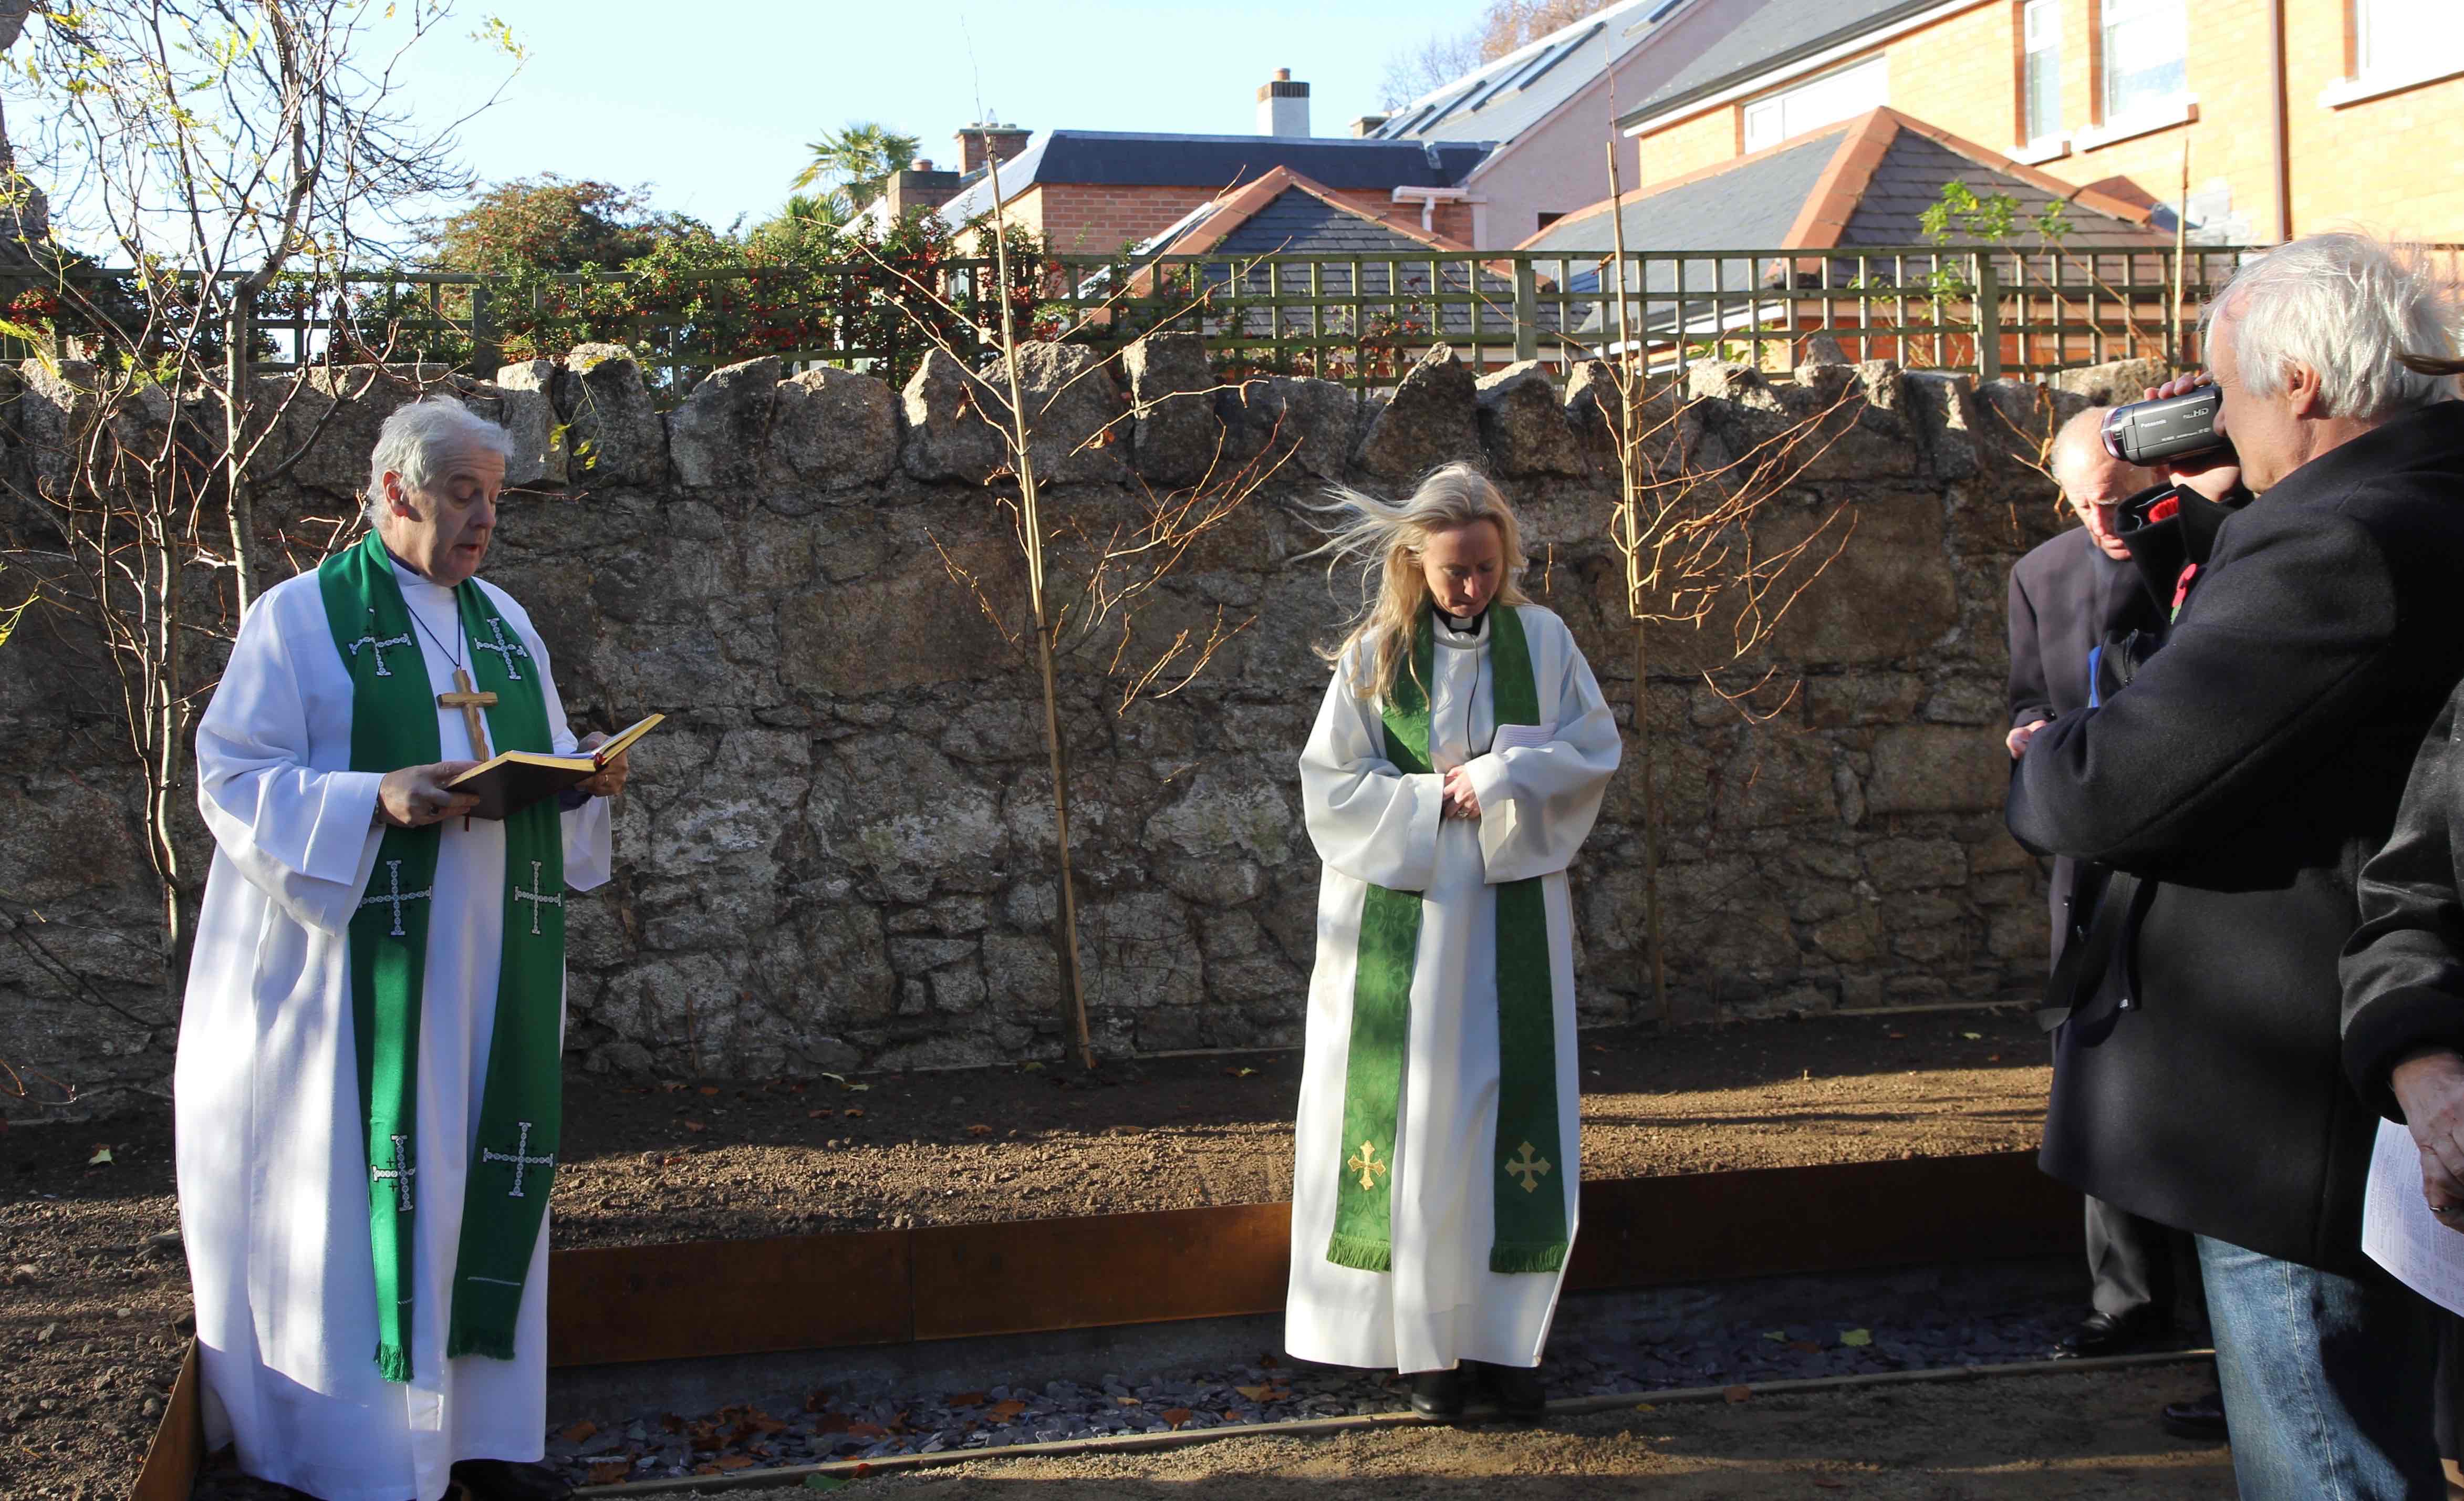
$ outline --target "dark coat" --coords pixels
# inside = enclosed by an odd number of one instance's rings
[[[2387,839],[2415,750],[2464,669],[2464,405],[2448,403],[2404,415],[2304,466],[2223,523],[2200,580],[2160,651],[2098,711],[2062,717],[2038,735],[2014,772],[2008,812],[2012,831],[2032,848],[2100,861],[2158,882],[2138,933],[2134,1007],[2064,1026],[2041,1163],[2050,1174],[2133,1212],[2278,1258],[2346,1272],[2362,1268],[2357,1229],[2376,1118],[2344,1076],[2337,959],[2360,919],[2355,888],[2362,866]]]
[[[2035,548],[2013,567],[2009,583],[2009,700],[2012,728],[2085,709],[2090,702],[2091,655],[2106,636],[2154,625],[2159,613],[2131,565],[2101,552],[2084,527],[2073,527]],[[2048,894],[2053,935],[2053,957],[2057,959],[2071,932],[2074,916],[2076,861],[2057,856]]]
[[[2403,1118],[2387,1085],[2389,1071],[2407,1051],[2431,1044],[2464,1051],[2464,750],[2456,742],[2464,728],[2464,686],[2448,699],[2420,748],[2388,842],[2363,870],[2359,895],[2364,923],[2348,944],[2342,966],[2345,1004],[2344,1057],[2349,1076],[2367,1102],[2390,1119]]]

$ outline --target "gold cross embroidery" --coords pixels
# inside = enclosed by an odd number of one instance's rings
[[[1538,1158],[1532,1144],[1527,1141],[1522,1144],[1520,1158],[1507,1160],[1504,1170],[1510,1176],[1519,1176],[1526,1193],[1536,1191],[1538,1178],[1551,1171],[1551,1165],[1547,1159]]]
[[[1389,1164],[1376,1160],[1376,1151],[1373,1142],[1363,1141],[1360,1151],[1347,1161],[1347,1167],[1360,1175],[1360,1185],[1363,1190],[1375,1189],[1376,1178],[1389,1172]]]

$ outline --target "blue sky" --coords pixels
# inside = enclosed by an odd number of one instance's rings
[[[500,103],[463,131],[463,157],[489,181],[546,172],[651,187],[654,204],[724,226],[739,212],[771,212],[804,162],[803,142],[852,120],[875,119],[921,138],[926,158],[949,158],[954,128],[975,117],[977,93],[998,117],[1025,127],[1251,133],[1257,87],[1282,66],[1311,84],[1314,132],[1340,135],[1352,118],[1374,110],[1389,57],[1433,33],[1465,30],[1483,10],[1480,0],[1242,0],[1203,4],[1082,0],[970,5],[800,0],[707,0],[686,5],[607,0],[463,0],[462,20],[499,14],[531,55]],[[506,63],[457,27],[415,56],[409,74],[427,113],[441,121],[483,98]]]

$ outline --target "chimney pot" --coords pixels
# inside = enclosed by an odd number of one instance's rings
[[[989,158],[1005,163],[1024,151],[1031,134],[1012,123],[977,122],[961,127],[957,134],[959,172],[971,173],[983,167]]]
[[[1309,121],[1309,83],[1290,80],[1288,68],[1278,70],[1275,77],[1257,90],[1258,134],[1276,137],[1306,138],[1311,134]]]

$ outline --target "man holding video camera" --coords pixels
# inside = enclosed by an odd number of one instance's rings
[[[2119,457],[2160,460],[2179,487],[2170,509],[2213,530],[2164,646],[2097,709],[2059,716],[2031,740],[2013,774],[2010,827],[2031,848],[2113,866],[2064,1024],[2042,1165],[2084,1192],[2198,1236],[2240,1488],[2245,1498],[2442,1496],[2431,1426],[2431,1333],[2425,1308],[2362,1256],[2358,1228],[2376,1115],[2343,1071],[2337,957],[2357,924],[2354,876],[2387,835],[2415,749],[2464,668],[2464,406],[2445,401],[2446,382],[2407,369],[2402,354],[2452,354],[2453,308],[2426,270],[2365,236],[2298,239],[2246,267],[2209,308],[2208,349],[2215,391],[2211,444],[2160,429],[2161,448],[2140,448],[2145,409],[2116,414]],[[2239,490],[2255,497],[2223,519],[2213,505]],[[2201,383],[2184,379],[2150,394],[2182,397]],[[2142,497],[2136,520],[2165,508]]]

